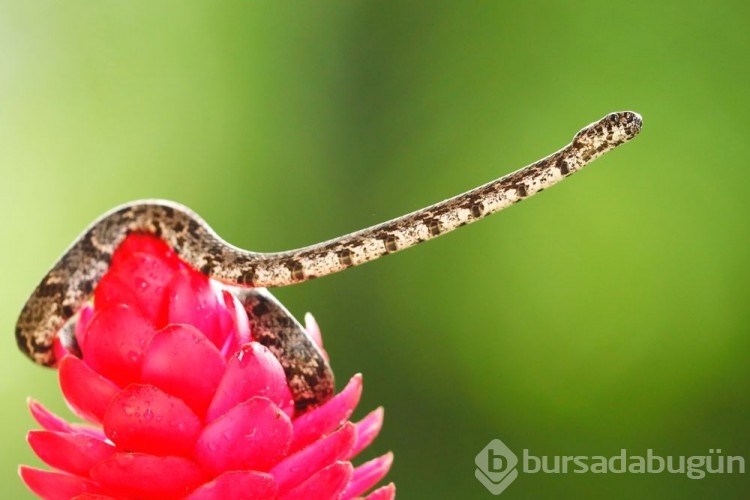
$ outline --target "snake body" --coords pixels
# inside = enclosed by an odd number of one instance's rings
[[[560,150],[524,168],[462,194],[387,222],[321,243],[290,251],[271,253],[250,252],[236,247],[221,239],[201,217],[183,205],[165,200],[140,200],[116,207],[93,222],[73,243],[42,280],[24,306],[16,324],[16,335],[19,348],[36,363],[51,366],[57,363],[52,348],[54,338],[66,323],[91,296],[96,285],[108,269],[113,252],[128,234],[136,232],[148,233],[164,239],[183,260],[209,277],[228,284],[251,289],[284,286],[331,274],[413,246],[480,219],[534,195],[571,175],[598,157],[635,137],[641,129],[641,117],[635,112],[619,112],[610,114],[584,128],[575,135],[572,142]],[[301,406],[323,402],[331,396],[333,389],[333,375],[324,357],[296,320],[267,292],[237,292],[262,339],[284,366],[295,400]]]

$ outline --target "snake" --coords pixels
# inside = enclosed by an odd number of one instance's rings
[[[163,200],[138,200],[116,207],[95,220],[69,247],[43,278],[23,307],[16,324],[15,334],[20,350],[36,363],[54,367],[57,362],[52,346],[57,335],[65,345],[75,349],[75,339],[67,325],[83,304],[90,300],[97,284],[108,270],[112,255],[122,241],[131,233],[146,233],[162,239],[188,264],[210,278],[228,285],[247,311],[254,337],[271,351],[283,367],[296,407],[301,411],[331,399],[334,389],[333,373],[324,355],[302,326],[266,289],[290,285],[332,274],[411,247],[488,216],[543,191],[580,170],[592,161],[637,136],[643,125],[639,113],[624,111],[611,113],[581,129],[563,148],[521,169],[446,200],[385,222],[323,242],[289,251],[262,253],[241,249],[225,241],[196,213],[179,203]]]

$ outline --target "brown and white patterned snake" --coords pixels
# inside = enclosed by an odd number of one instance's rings
[[[79,236],[41,281],[24,306],[16,324],[16,337],[19,348],[36,363],[52,367],[56,362],[52,348],[54,337],[59,334],[64,344],[75,351],[77,346],[66,323],[92,295],[93,290],[108,268],[113,253],[129,232],[151,233],[167,242],[184,261],[207,276],[233,286],[232,290],[244,305],[249,317],[254,337],[272,351],[284,368],[298,410],[324,402],[333,394],[333,373],[321,353],[304,329],[293,317],[264,287],[280,287],[331,274],[413,246],[480,219],[536,194],[569,176],[600,156],[635,137],[642,127],[641,117],[635,112],[617,112],[608,115],[578,132],[571,143],[555,153],[506,176],[444,201],[381,224],[324,242],[294,250],[275,253],[256,253],[234,247],[219,237],[203,219],[186,207],[174,202],[159,200],[140,200],[117,207],[97,219]]]

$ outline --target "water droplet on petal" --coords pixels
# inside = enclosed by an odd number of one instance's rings
[[[138,405],[134,405],[129,403],[125,403],[122,405],[123,413],[127,416],[137,416],[139,409]]]
[[[154,417],[154,415],[153,411],[149,408],[148,408],[144,411],[143,418],[147,421],[149,421],[153,419]]]

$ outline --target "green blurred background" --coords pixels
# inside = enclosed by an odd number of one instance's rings
[[[500,438],[518,454],[526,447],[532,455],[645,455],[706,455],[711,448],[750,460],[748,260],[750,61],[749,7],[740,2],[638,2],[435,3],[337,2],[0,2],[0,271],[0,320],[6,339],[0,378],[2,409],[0,480],[7,498],[29,498],[16,474],[18,463],[37,464],[23,437],[34,425],[24,404],[28,395],[69,417],[52,372],[32,365],[16,349],[12,334],[16,316],[34,285],[80,230],[102,212],[121,202],[148,197],[172,198],[197,210],[230,242],[257,251],[285,250],[323,240],[400,215],[510,172],[565,145],[579,128],[613,110],[634,109],[645,117],[642,136],[557,188],[492,218],[418,248],[330,277],[275,292],[294,313],[315,312],[341,386],[356,371],[364,374],[365,392],[356,417],[382,404],[386,409],[385,427],[366,457],[392,450],[396,458],[391,474],[401,498],[492,498],[474,476],[474,457],[491,439]],[[750,471],[691,480],[683,474],[521,474],[501,498],[748,498]]]

